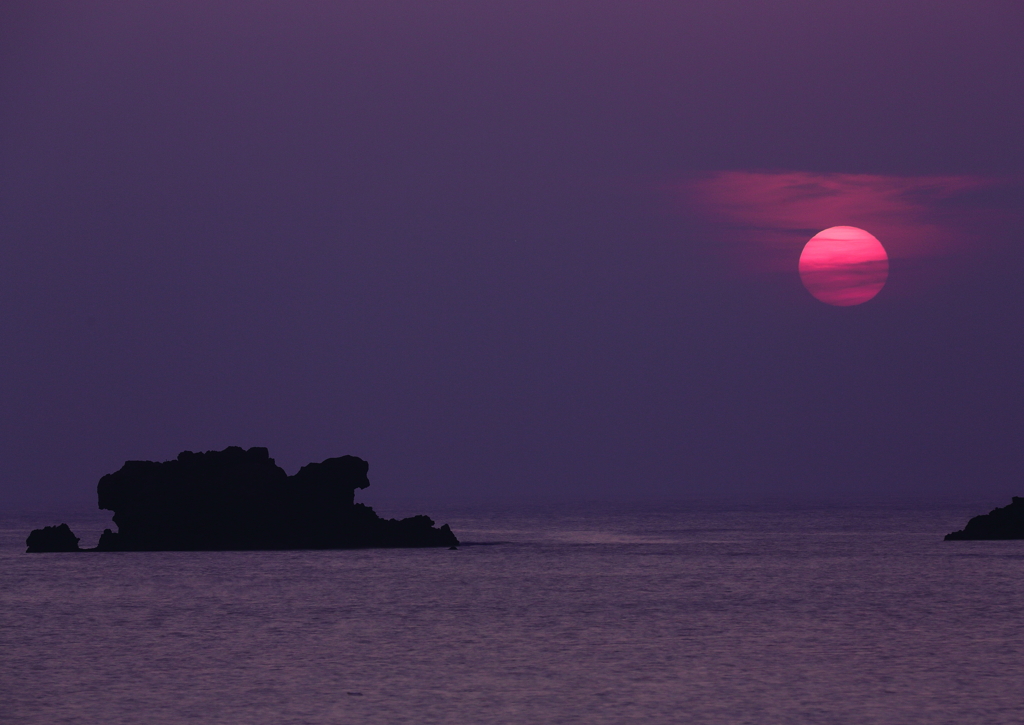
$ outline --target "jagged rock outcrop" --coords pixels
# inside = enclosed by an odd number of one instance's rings
[[[56,552],[75,552],[82,551],[79,547],[79,538],[74,535],[67,523],[63,523],[58,526],[47,526],[41,529],[32,530],[26,541],[28,553]]]
[[[947,534],[944,540],[995,540],[1024,539],[1024,497],[1014,496],[1010,505],[992,510],[989,514],[976,516],[970,519],[964,529]]]
[[[96,548],[100,551],[231,550],[318,549],[374,547],[451,547],[460,543],[447,525],[437,528],[428,516],[417,516],[400,520],[380,518],[370,507],[354,503],[354,491],[369,486],[367,461],[348,455],[306,465],[290,477],[269,456],[268,449],[230,447],[222,451],[183,452],[172,462],[128,461],[119,471],[101,477],[98,486],[99,508],[113,511],[118,531],[105,530]]]

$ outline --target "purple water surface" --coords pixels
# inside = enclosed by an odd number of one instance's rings
[[[29,527],[59,521],[7,518],[0,533],[0,682],[2,722],[13,723],[445,723],[1015,723],[1024,720],[1020,687],[1024,646],[1024,542],[942,542],[942,534],[962,526],[972,509],[720,510],[668,506],[656,509],[580,509],[557,512],[431,511],[468,543],[459,550],[63,554],[25,555],[22,543]],[[104,524],[93,515],[67,521],[89,546]]]

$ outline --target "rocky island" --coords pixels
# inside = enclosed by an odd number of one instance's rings
[[[96,548],[84,551],[166,551],[332,549],[376,547],[454,547],[460,543],[447,524],[437,528],[429,517],[421,515],[399,520],[381,518],[368,506],[354,503],[354,490],[369,487],[367,461],[347,455],[305,465],[291,477],[270,458],[267,448],[230,447],[222,451],[183,452],[172,462],[127,461],[120,470],[102,477],[97,487],[99,508],[112,511],[118,531],[104,530]],[[27,540],[28,552],[83,551],[67,524],[33,530]]]
[[[970,519],[964,529],[947,534],[943,540],[997,540],[1024,539],[1024,497],[1014,496],[1010,505],[992,510],[989,514],[976,516]]]

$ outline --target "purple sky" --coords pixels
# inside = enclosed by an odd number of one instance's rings
[[[895,0],[400,2],[7,0],[0,5],[0,507],[54,507],[94,501],[96,480],[128,459],[168,459],[182,450],[264,445],[290,474],[305,462],[348,453],[371,461],[368,501],[719,498],[989,497],[995,504],[1024,493],[1024,232],[1024,5],[1018,0]],[[921,215],[902,224],[914,245],[940,229],[944,244],[929,255],[893,255],[887,288],[863,307],[835,308],[816,302],[800,285],[792,246],[792,269],[750,269],[766,231],[703,213],[679,199],[680,184],[726,172],[874,178]],[[963,193],[923,201],[919,187],[885,179],[987,179]],[[807,235],[849,219],[808,220]]]

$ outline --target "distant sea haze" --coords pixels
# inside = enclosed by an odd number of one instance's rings
[[[460,509],[436,511],[464,542],[459,551],[436,549],[248,552],[132,552],[25,555],[24,536],[34,518],[6,518],[0,524],[4,585],[0,590],[0,685],[4,693],[3,722],[24,725],[58,722],[264,724],[290,723],[624,723],[1017,723],[1024,720],[1019,677],[1024,655],[1024,541],[942,542],[979,510],[965,505],[934,509],[837,508],[574,507],[532,513]],[[93,515],[67,521],[90,547],[108,521]]]

